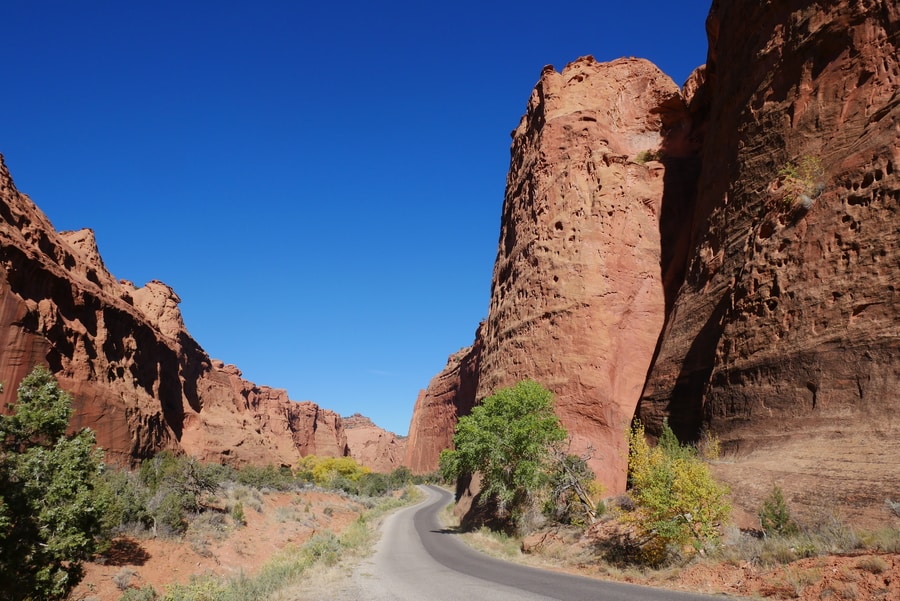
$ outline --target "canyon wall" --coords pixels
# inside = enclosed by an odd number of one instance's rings
[[[483,346],[482,335],[483,327],[479,325],[473,346],[462,349],[450,356],[444,369],[432,379],[426,390],[421,391],[414,406],[403,464],[411,469],[414,474],[427,474],[438,470],[440,452],[451,447],[456,425],[459,418],[469,414],[474,406],[481,354]]]
[[[705,132],[686,278],[674,302],[640,405],[639,415],[653,430],[666,417],[683,439],[696,439],[705,427],[720,437],[732,463],[720,466],[721,475],[742,491],[741,501],[751,507],[777,483],[788,492],[791,501],[811,512],[828,503],[859,509],[881,507],[884,499],[900,495],[900,466],[895,460],[900,431],[900,298],[896,289],[900,263],[900,175],[900,64],[897,33],[900,28],[900,5],[887,1],[750,3],[715,1],[707,22],[710,46],[696,129]]]
[[[128,465],[164,449],[189,453],[205,461],[290,465],[304,454],[343,456],[348,453],[347,440],[339,415],[312,404],[289,401],[286,391],[256,385],[243,379],[238,369],[211,359],[184,328],[175,292],[159,281],[140,287],[114,278],[105,268],[91,230],[58,233],[31,200],[17,190],[0,155],[0,379],[5,385],[0,397],[1,407],[15,401],[17,383],[37,364],[46,364],[73,398],[74,414],[71,427],[92,427],[109,460]]]
[[[558,73],[545,68],[514,136],[488,317],[484,326],[475,400],[527,376],[547,386],[557,395],[557,412],[574,439],[573,452],[592,454],[591,465],[612,495],[625,487],[624,429],[636,414],[656,434],[665,418],[683,440],[695,441],[705,432],[719,437],[727,454],[714,470],[734,488],[736,504],[750,515],[777,482],[800,512],[811,517],[823,507],[877,520],[884,515],[884,498],[900,498],[900,465],[895,460],[900,431],[900,300],[895,286],[900,269],[900,174],[900,64],[897,33],[900,28],[900,5],[883,0],[760,3],[716,0],[708,17],[708,64],[697,69],[680,91],[649,63],[628,58],[604,64],[581,58]],[[452,387],[444,386],[442,414],[454,416]],[[414,420],[407,457],[420,453]],[[448,433],[424,454],[433,457],[453,436]]]

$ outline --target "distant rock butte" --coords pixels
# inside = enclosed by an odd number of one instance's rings
[[[92,231],[56,232],[44,214],[24,195],[17,190],[0,155],[0,349],[0,379],[4,384],[0,406],[15,401],[17,383],[37,364],[49,365],[64,389],[73,394],[74,414],[71,427],[92,427],[109,460],[128,465],[164,449],[186,452],[203,460],[239,464],[243,463],[291,465],[303,455],[344,456],[352,453],[340,415],[309,402],[291,402],[286,391],[257,385],[244,379],[238,368],[210,358],[186,331],[178,306],[180,299],[170,287],[156,280],[137,288],[130,282],[116,280],[105,268]],[[363,463],[375,469],[397,465],[403,453],[399,441],[374,426],[356,431],[351,437]]]
[[[368,418],[357,413],[348,417],[343,417],[342,421],[348,444],[350,455],[361,464],[377,472],[388,473],[402,466],[405,454],[406,439],[377,426]]]
[[[558,414],[574,440],[573,452],[592,452],[591,464],[611,495],[625,486],[624,429],[636,414],[656,434],[666,418],[683,440],[697,440],[705,430],[721,438],[727,458],[714,467],[733,487],[736,504],[751,517],[774,483],[782,487],[793,507],[812,518],[823,508],[874,521],[885,518],[884,499],[900,496],[900,464],[895,460],[900,432],[900,301],[896,288],[900,267],[900,67],[900,4],[880,0],[830,1],[801,6],[714,1],[708,20],[709,56],[680,90],[646,60],[622,59],[604,64],[581,58],[558,73],[545,67],[514,136],[488,317],[479,335],[478,365],[468,377],[477,390],[461,392],[452,361],[419,398],[410,428],[407,463],[427,470],[450,443],[456,419],[497,388],[531,377],[556,393]],[[785,167],[806,164],[813,173],[792,181],[784,178]]]

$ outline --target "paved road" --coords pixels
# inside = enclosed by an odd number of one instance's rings
[[[373,555],[360,563],[350,577],[345,579],[329,590],[328,595],[331,600],[392,601],[536,601],[540,600],[665,601],[709,601],[717,597],[672,592],[575,576],[527,567],[491,558],[466,546],[455,535],[442,531],[437,515],[452,499],[452,494],[436,487],[422,487],[428,497],[423,503],[403,509],[389,516],[382,525],[382,536]]]

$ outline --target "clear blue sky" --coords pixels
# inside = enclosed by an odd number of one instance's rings
[[[456,350],[471,343],[476,325],[486,316],[512,129],[516,126],[544,64],[558,68],[587,53],[603,61],[631,55],[650,59],[680,84],[706,57],[704,22],[710,1],[578,2],[456,2],[156,1],[152,2],[8,0],[3,7],[0,147],[19,189],[31,197],[59,230],[92,228],[109,271],[138,285],[157,278],[176,289],[188,331],[212,356],[237,365],[254,382],[287,389],[292,400],[312,400],[345,416],[359,411],[387,429],[405,435],[416,396]]]

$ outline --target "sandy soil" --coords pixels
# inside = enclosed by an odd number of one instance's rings
[[[149,584],[162,594],[168,584],[188,582],[192,576],[211,574],[222,575],[253,574],[276,553],[289,545],[300,545],[317,533],[328,531],[340,532],[364,510],[363,506],[339,495],[310,490],[298,492],[274,492],[261,495],[259,512],[245,504],[246,526],[235,527],[229,518],[224,532],[207,528],[189,528],[184,538],[170,539],[142,536],[118,537],[107,557],[86,565],[86,576],[72,596],[76,601],[119,601],[125,587],[141,588]]]

